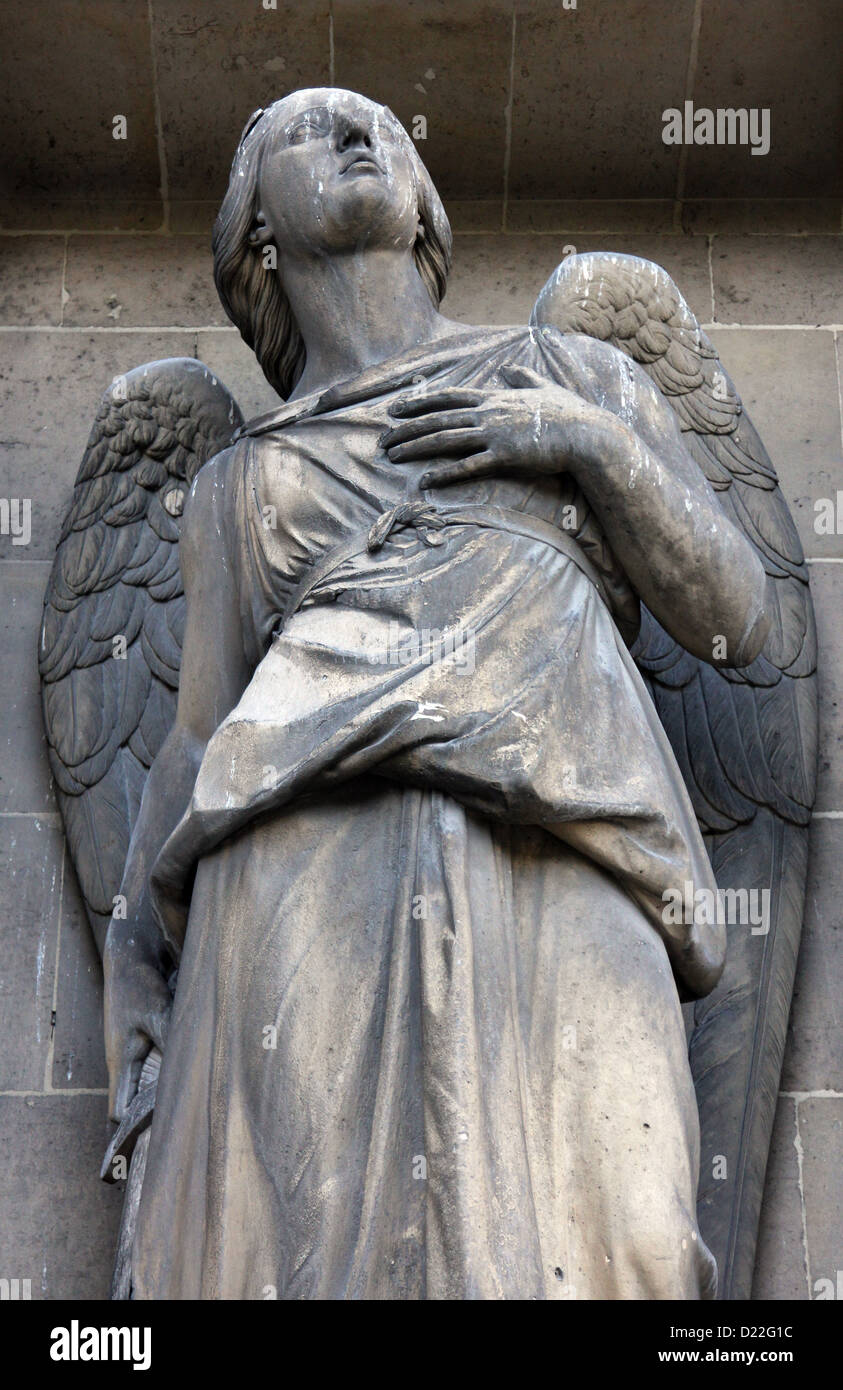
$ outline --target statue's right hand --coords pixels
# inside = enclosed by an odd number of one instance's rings
[[[116,943],[109,932],[103,956],[105,983],[104,1009],[106,1058],[109,1072],[109,1107],[111,1118],[119,1123],[136,1093],[142,1065],[152,1046],[164,1050],[172,1003],[171,993],[154,952],[131,945],[126,939]]]

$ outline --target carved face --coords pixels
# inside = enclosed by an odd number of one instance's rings
[[[328,88],[303,90],[275,104],[264,117],[273,124],[263,149],[259,182],[259,220],[282,255],[333,253],[363,247],[387,247],[411,251],[419,228],[418,195],[408,138],[390,111],[353,92]]]

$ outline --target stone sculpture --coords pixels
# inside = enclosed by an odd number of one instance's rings
[[[214,232],[215,279],[223,304],[284,404],[246,426],[227,390],[197,361],[178,359],[138,367],[107,390],[92,431],[46,595],[41,654],[45,723],[69,841],[104,966],[114,1136],[104,1176],[132,1158],[113,1294],[143,1298],[703,1298],[734,1297],[747,1294],[800,927],[816,754],[815,631],[803,554],[768,456],[711,344],[664,270],[632,256],[570,255],[539,293],[529,326],[470,328],[439,313],[452,253],[447,216],[411,141],[389,111],[352,92],[298,91],[250,118]],[[768,920],[723,921],[751,890],[771,893]]]

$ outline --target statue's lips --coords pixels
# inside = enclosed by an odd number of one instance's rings
[[[384,171],[381,165],[373,156],[369,155],[358,154],[344,164],[340,171],[341,176],[353,169],[359,169],[370,172],[383,174]]]

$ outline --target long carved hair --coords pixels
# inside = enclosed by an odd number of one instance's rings
[[[281,101],[254,113],[243,131],[232,165],[229,184],[213,229],[214,279],[223,307],[248,346],[252,348],[268,381],[283,399],[289,396],[305,366],[304,343],[277,273],[267,273],[262,248],[251,239],[259,208],[259,179],[264,149],[273,131],[272,116]],[[414,248],[416,267],[435,307],[443,297],[451,262],[452,238],[450,226],[437,191],[409,136],[390,110],[381,107],[411,159],[418,188],[420,232]]]

